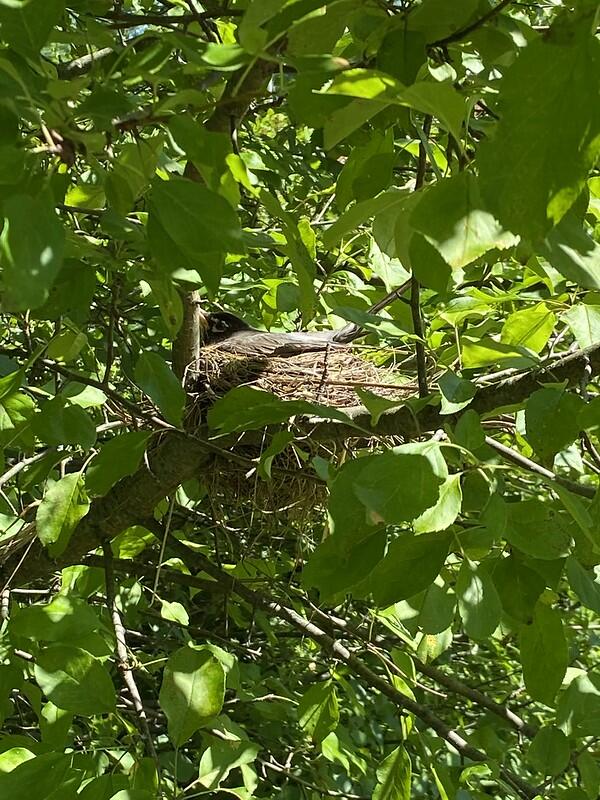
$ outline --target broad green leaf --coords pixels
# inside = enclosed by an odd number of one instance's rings
[[[35,757],[34,753],[23,747],[13,747],[0,754],[0,773],[6,773],[10,772],[18,766],[23,763],[30,760]]]
[[[559,514],[549,503],[534,499],[507,504],[508,520],[505,532],[506,539],[515,547],[523,553],[544,560],[553,560],[564,556],[568,554],[571,541],[571,535],[563,514]]]
[[[413,520],[438,501],[441,480],[434,472],[431,464],[427,458],[418,454],[400,452],[396,450],[363,459],[363,467],[353,484],[353,493],[366,508],[374,521],[378,522],[383,521],[394,524]]]
[[[310,735],[315,743],[320,743],[337,727],[339,720],[338,700],[334,685],[331,681],[322,681],[315,684],[305,692],[299,703],[297,711],[300,727]]]
[[[0,7],[0,16],[1,32],[5,41],[9,42],[11,47],[24,56],[37,58],[41,49],[46,43],[54,27],[60,20],[64,12],[65,4],[64,0],[30,0],[16,4],[9,4],[3,3]]]
[[[162,317],[171,339],[175,339],[183,321],[183,303],[179,292],[168,275],[157,275],[147,281],[150,286],[153,294],[158,303]]]
[[[520,638],[521,661],[526,689],[532,698],[551,706],[564,677],[568,665],[569,655],[560,613],[541,602],[537,602],[532,623],[524,626],[521,631]]]
[[[501,602],[491,577],[483,567],[474,564],[465,559],[462,565],[457,579],[456,590],[459,611],[466,634],[476,640],[483,640],[492,634],[500,622],[501,614]]]
[[[80,473],[72,473],[49,485],[37,510],[36,519],[37,534],[42,543],[46,546],[53,557],[60,555],[64,552],[68,545],[70,538],[81,519],[87,514],[90,504],[85,491],[83,478]]]
[[[502,328],[501,335],[501,341],[505,344],[515,346],[523,346],[536,353],[540,353],[546,345],[555,325],[556,319],[555,315],[545,303],[540,303],[535,306],[515,312],[508,316]]]
[[[465,99],[449,82],[419,81],[403,89],[401,96],[402,102],[423,113],[433,115],[453,137],[457,143],[461,143],[462,133],[462,127],[465,120],[467,110]]]
[[[92,460],[86,472],[85,479],[85,485],[90,494],[97,495],[104,495],[119,480],[123,477],[133,474],[139,465],[144,453],[151,434],[143,431],[131,431],[114,437],[103,444],[98,454]]]
[[[342,214],[339,218],[323,235],[323,246],[329,250],[336,246],[346,234],[353,234],[363,223],[380,212],[399,206],[405,199],[408,194],[402,190],[393,189],[357,203]]]
[[[479,7],[477,0],[464,0],[460,3],[449,4],[444,0],[424,0],[420,5],[411,10],[408,22],[410,30],[426,31],[428,42],[437,40],[463,29],[476,13]]]
[[[162,600],[161,605],[160,614],[162,618],[176,622],[184,626],[189,626],[189,616],[185,608],[181,603]]]
[[[477,390],[476,385],[470,381],[460,377],[450,370],[448,370],[439,378],[438,385],[441,396],[441,414],[453,414],[468,406],[475,395]]]
[[[131,789],[122,790],[111,796],[110,800],[151,800],[155,797],[154,793],[143,789]]]
[[[569,763],[570,753],[569,743],[564,733],[559,729],[553,726],[543,726],[536,734],[528,750],[527,758],[534,769],[544,775],[557,775],[563,771]]]
[[[384,607],[396,602],[410,597],[427,588],[436,578],[445,562],[451,539],[447,533],[429,533],[413,536],[407,533],[402,533],[392,542],[386,555],[369,575],[368,584],[375,601],[379,606]]]
[[[290,431],[278,431],[274,433],[270,443],[266,449],[261,454],[258,466],[258,471],[262,478],[266,480],[271,480],[271,470],[273,462],[277,455],[283,452],[293,440],[295,435]]]
[[[507,614],[520,622],[528,623],[532,621],[535,606],[538,599],[544,590],[545,586],[544,580],[539,573],[529,568],[513,555],[506,558],[500,558],[490,571],[503,608]]]
[[[586,674],[581,674],[573,679],[564,692],[560,695],[557,707],[556,722],[566,735],[579,737],[600,735],[600,673],[589,670]]]
[[[181,425],[186,397],[185,392],[180,382],[165,361],[157,354],[153,352],[143,352],[135,367],[134,376],[137,384],[156,404],[167,421],[176,426]]]
[[[577,757],[577,768],[584,788],[588,798],[592,798],[597,797],[600,792],[600,767],[597,761],[588,751],[585,751]]]
[[[87,337],[82,332],[69,330],[62,333],[53,338],[49,344],[47,350],[48,357],[57,361],[67,363],[75,359],[87,344]]]
[[[27,638],[37,641],[44,641],[68,643],[98,630],[100,623],[99,618],[92,608],[83,600],[73,597],[58,595],[52,599],[50,603],[42,605],[38,604],[27,606],[18,610],[11,619],[11,635]]]
[[[582,287],[590,289],[600,289],[600,276],[597,269],[597,265],[600,254],[600,246],[588,233],[581,222],[573,213],[568,212],[555,228],[551,230],[538,248],[539,253],[544,256],[551,266],[569,280]]]
[[[387,189],[392,177],[392,170],[396,157],[393,151],[393,139],[391,130],[383,134],[375,133],[364,146],[353,149],[337,180],[335,194],[337,207],[343,209],[353,200],[364,201]]]
[[[491,249],[505,249],[514,245],[517,240],[512,234],[506,232],[482,203],[476,178],[471,173],[463,172],[453,177],[444,179],[427,189],[411,214],[409,224],[423,235],[430,244],[437,249],[445,261],[454,269],[464,267]]]
[[[254,762],[259,752],[259,746],[245,738],[235,738],[230,734],[225,742],[213,736],[205,738],[211,743],[202,754],[199,765],[198,784],[208,790],[216,790],[228,777],[233,770]]]
[[[577,559],[570,555],[566,562],[567,578],[572,589],[583,604],[597,614],[600,614],[600,581],[599,568],[597,567],[592,570],[592,574],[583,568]]]
[[[192,257],[201,258],[203,254],[211,252],[231,252],[237,254],[244,253],[242,233],[237,215],[225,199],[209,189],[193,181],[180,178],[175,178],[168,181],[155,182],[150,193],[149,226],[155,217],[182,249]]]
[[[553,388],[542,388],[533,393],[527,400],[525,411],[526,432],[528,440],[536,452],[545,462],[549,462],[556,454],[575,440],[578,436],[580,428],[578,415],[583,405],[581,398],[567,391]]]
[[[350,418],[342,412],[330,407],[299,400],[284,401],[272,394],[248,386],[240,386],[229,391],[225,397],[219,399],[208,411],[208,423],[209,427],[222,433],[229,433],[242,430],[250,430],[264,427],[266,425],[281,423],[297,415],[318,415],[323,417],[351,423]]]
[[[377,778],[377,785],[373,793],[373,800],[411,800],[411,761],[403,746],[399,746],[388,755],[378,767],[376,772]]]
[[[34,671],[37,683],[46,696],[58,707],[83,716],[113,712],[116,702],[116,692],[107,669],[99,660],[83,649],[67,645],[57,644],[43,650],[36,660]]]
[[[462,497],[460,473],[449,476],[439,489],[439,497],[435,505],[431,507],[414,520],[413,527],[416,533],[432,532],[445,530],[453,524],[461,510]]]
[[[570,308],[560,318],[566,322],[574,335],[580,348],[587,348],[600,342],[600,306],[584,303],[577,303]]]
[[[68,403],[64,397],[58,396],[43,405],[39,414],[35,415],[32,422],[32,428],[34,432],[41,440],[50,445],[58,445],[65,444],[78,445],[87,450],[92,447],[96,440],[96,432],[94,423],[90,415],[78,405]]]
[[[478,156],[482,192],[492,211],[506,228],[533,240],[540,240],[560,221],[579,195],[600,148],[600,106],[588,107],[587,99],[600,93],[600,44],[590,31],[595,12],[591,7],[580,20],[576,14],[571,22],[564,12],[546,35],[535,39],[525,47],[513,65],[506,71],[500,87],[500,119],[493,137],[482,145]]]
[[[39,307],[47,300],[52,286],[62,266],[65,237],[64,229],[47,196],[32,197],[23,193],[8,197],[3,203],[4,225],[0,238],[0,263],[3,267],[4,295],[4,306],[17,312]],[[35,219],[35,225],[30,224]]]
[[[223,668],[217,658],[208,650],[182,647],[170,656],[164,671],[159,698],[160,707],[166,713],[169,737],[175,747],[180,747],[211,718],[219,714],[223,704],[225,685],[225,677]]]
[[[133,208],[136,201],[143,191],[148,188],[155,172],[158,160],[158,153],[162,140],[156,137],[152,139],[140,139],[136,142],[123,145],[110,173],[107,178],[105,186],[106,196],[110,206],[123,216],[127,215]]]
[[[486,337],[475,339],[465,336],[461,338],[461,350],[463,367],[467,369],[475,369],[500,364],[503,368],[516,367],[522,368],[534,366],[537,360],[534,355],[524,350],[521,351],[512,345],[507,345],[494,339]]]
[[[32,759],[24,761],[9,772],[0,773],[0,795],[13,800],[41,800],[50,796],[54,789],[70,777],[70,768],[71,756],[60,752],[41,753]]]

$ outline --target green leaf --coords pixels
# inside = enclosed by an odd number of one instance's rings
[[[65,0],[29,0],[10,7],[3,3],[0,9],[0,19],[2,36],[16,51],[27,57],[37,58],[41,49],[46,43],[54,27],[60,20],[64,12]]]
[[[558,775],[567,767],[571,754],[568,739],[562,731],[553,726],[543,726],[536,734],[528,750],[527,758],[534,769],[544,775]]]
[[[182,325],[184,313],[181,295],[168,275],[157,275],[148,281],[153,294],[159,306],[162,318],[168,331],[170,338],[174,340]]]
[[[506,539],[523,553],[544,560],[553,560],[566,555],[569,551],[571,540],[570,532],[563,516],[559,514],[549,503],[534,499],[507,504],[508,516],[508,522],[505,533]]]
[[[600,306],[584,303],[577,303],[570,308],[560,318],[566,322],[575,337],[580,348],[587,348],[600,342]]]
[[[582,567],[575,557],[569,556],[566,562],[566,570],[569,583],[572,589],[583,604],[597,614],[600,614],[600,573],[600,568],[596,567],[592,570],[592,575]]]
[[[208,410],[208,427],[224,433],[261,428],[268,425],[284,422],[296,415],[316,415],[352,424],[350,418],[342,412],[327,406],[299,400],[285,401],[269,393],[248,386],[241,386],[233,389],[220,399]]]
[[[574,678],[564,692],[560,694],[556,715],[556,722],[566,735],[575,737],[596,736],[600,735],[600,674],[591,670],[585,674],[581,674]]]
[[[545,462],[549,462],[554,456],[577,438],[579,434],[579,413],[584,404],[581,398],[564,390],[549,388],[543,388],[536,391],[528,398],[525,409],[525,418],[527,437],[530,443],[536,452]]]
[[[11,635],[27,638],[36,641],[44,641],[68,643],[98,630],[100,623],[99,617],[86,602],[78,598],[58,595],[49,603],[41,605],[37,604],[25,607],[18,610],[11,619]]]
[[[504,610],[507,614],[520,622],[528,623],[532,621],[535,605],[545,588],[545,581],[539,573],[529,568],[513,555],[506,558],[500,558],[493,568],[492,577]]]
[[[60,362],[67,363],[75,359],[87,344],[87,337],[81,332],[68,330],[61,333],[52,339],[49,344],[47,350],[48,357]]]
[[[413,527],[416,533],[432,532],[445,530],[453,524],[460,512],[462,502],[461,479],[460,473],[449,476],[439,489],[439,497],[435,505],[429,508],[422,514],[414,520]]]
[[[441,180],[425,191],[410,217],[410,225],[422,234],[431,245],[436,248],[444,260],[454,269],[466,266],[491,249],[505,249],[514,245],[517,240],[512,234],[506,232],[482,203],[476,178],[471,173],[463,172],[455,176]]]
[[[41,440],[50,445],[68,444],[78,445],[87,450],[92,447],[96,440],[96,432],[94,423],[90,415],[81,406],[70,404],[65,404],[66,398],[58,396],[44,404],[39,414],[35,415],[32,422],[33,431]]]
[[[101,662],[88,652],[80,648],[60,644],[49,647],[41,652],[36,660],[34,671],[36,681],[43,692],[57,707],[84,716],[113,712],[116,704],[116,692],[109,674]]]
[[[430,586],[438,575],[446,559],[451,539],[450,535],[445,533],[430,533],[413,536],[407,533],[402,533],[390,545],[388,552],[371,573],[368,579],[369,586],[375,602],[380,606],[384,607],[414,595]]]
[[[36,518],[37,534],[42,543],[47,547],[52,557],[56,557],[64,552],[75,529],[80,521],[88,512],[90,503],[85,492],[83,479],[80,473],[72,473],[49,485],[37,510]]]
[[[318,743],[322,742],[331,732],[335,730],[339,722],[338,698],[332,681],[323,681],[315,684],[306,691],[301,699],[297,710],[300,727],[312,737],[313,742]]]
[[[411,764],[409,756],[403,746],[399,746],[388,755],[378,767],[376,772],[377,778],[377,785],[373,793],[373,800],[411,800]]]
[[[459,612],[462,619],[465,632],[469,637],[479,641],[485,639],[493,633],[500,621],[502,609],[500,599],[491,577],[483,567],[473,564],[465,559],[462,565],[457,579],[456,590]]]
[[[364,458],[361,473],[354,479],[353,488],[354,494],[367,509],[374,520],[395,524],[413,520],[436,503],[439,496],[441,481],[435,473],[429,460],[424,455],[403,452],[398,448],[382,454]]]
[[[595,758],[587,751],[585,751],[577,757],[577,768],[584,788],[588,798],[596,798],[600,792],[600,767]]]
[[[266,449],[261,454],[258,466],[258,471],[262,478],[266,480],[271,480],[271,468],[275,457],[285,450],[294,439],[294,434],[290,431],[278,431],[274,433],[270,443]]]
[[[134,143],[127,143],[121,147],[118,157],[114,162],[112,171],[108,175],[105,186],[106,195],[109,205],[121,215],[125,216],[132,210],[137,199],[149,185],[155,172],[158,161],[159,150],[162,140],[158,137],[151,139],[139,139]]]
[[[156,404],[167,421],[176,426],[181,426],[184,408],[186,400],[186,394],[180,382],[165,361],[157,353],[147,351],[141,355],[135,367],[134,376],[137,384]]]
[[[65,237],[64,230],[47,196],[32,197],[21,193],[9,197],[3,202],[4,225],[0,239],[0,262],[3,267],[3,279],[5,288],[4,303],[7,309],[18,311],[40,307],[47,299],[51,288],[62,266]],[[30,224],[35,219],[35,225]]]
[[[582,287],[590,289],[600,289],[600,276],[598,275],[597,264],[600,257],[600,246],[587,232],[578,218],[570,211],[549,234],[538,247],[539,253],[560,273],[569,280]]]
[[[532,698],[551,706],[563,680],[569,661],[568,649],[560,613],[539,601],[536,606],[532,623],[523,627],[520,636],[521,661],[526,689]]]
[[[407,192],[403,190],[392,189],[377,196],[357,203],[341,215],[337,221],[327,229],[323,236],[323,246],[328,250],[333,249],[347,234],[352,233],[361,225],[369,219],[379,213],[399,205],[406,199]]]
[[[180,178],[174,178],[168,181],[155,182],[150,193],[149,227],[156,218],[179,247],[191,256],[200,258],[204,254],[210,252],[229,252],[242,255],[245,251],[239,219],[229,203],[215,192],[193,181]]]
[[[104,443],[98,454],[92,460],[86,472],[85,485],[90,494],[103,495],[119,480],[123,477],[133,474],[139,465],[144,453],[151,434],[143,431],[132,431],[117,436]]]
[[[223,705],[225,686],[225,675],[219,660],[207,650],[182,647],[170,656],[164,671],[159,698],[159,703],[167,718],[169,737],[175,747],[180,747],[211,718],[219,714]]]
[[[71,755],[55,752],[38,754],[34,759],[26,760],[9,772],[0,772],[0,795],[15,800],[42,800],[42,798],[49,798],[54,789],[62,784],[71,773],[70,767]]]
[[[532,307],[518,311],[508,316],[502,328],[501,335],[501,341],[505,344],[513,346],[523,346],[536,353],[540,353],[547,343],[556,322],[556,318],[554,314],[545,303],[540,303]]]
[[[450,370],[448,370],[439,378],[438,385],[441,396],[441,414],[454,414],[468,406],[475,395],[478,387],[470,381],[460,377]]]
[[[492,211],[506,228],[534,240],[542,239],[562,218],[577,198],[600,149],[600,106],[588,107],[587,99],[600,93],[600,42],[589,32],[595,11],[589,10],[587,19],[569,21],[566,13],[560,17],[547,35],[535,39],[524,48],[514,64],[507,69],[501,84],[500,121],[492,138],[482,144],[478,157],[482,192]]]
[[[259,752],[259,746],[245,738],[240,738],[232,731],[227,731],[227,739],[224,741],[212,736],[205,737],[211,743],[204,751],[200,760],[199,768],[198,783],[207,790],[216,790],[228,777],[234,769],[243,767],[254,762]]]

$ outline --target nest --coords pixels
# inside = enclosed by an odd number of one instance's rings
[[[295,400],[300,399],[323,404],[342,409],[360,405],[360,399],[356,392],[357,388],[364,389],[382,397],[399,400],[414,394],[415,383],[391,367],[383,368],[357,355],[350,347],[335,346],[326,351],[305,353],[287,357],[250,357],[224,352],[215,347],[205,348],[193,371],[195,376],[195,402],[202,405],[208,404],[238,385],[250,385],[271,393],[284,400]]]
[[[217,347],[205,347],[197,364],[192,365],[190,378],[193,407],[190,414],[191,425],[199,424],[211,404],[234,387],[249,385],[271,393],[284,400],[304,400],[347,410],[362,404],[356,389],[364,389],[375,395],[393,400],[407,399],[416,393],[414,377],[399,369],[397,353],[386,354],[387,366],[379,366],[368,357],[381,359],[382,351],[372,351],[362,358],[351,347],[335,346],[326,351],[307,353],[286,357],[250,357],[224,352]],[[311,462],[316,455],[336,464],[347,457],[348,451],[357,442],[314,442],[308,437],[296,439],[274,457],[270,466],[271,479],[265,479],[263,470],[258,469],[263,454],[273,439],[271,434],[265,430],[259,443],[246,444],[243,440],[230,451],[231,456],[216,456],[207,489],[213,517],[220,525],[247,530],[259,523],[261,530],[268,529],[270,533],[282,523],[303,531],[318,518],[322,520],[327,493],[326,484],[318,478]],[[380,441],[366,441],[362,438],[359,446],[374,448]]]

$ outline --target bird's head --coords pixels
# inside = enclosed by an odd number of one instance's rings
[[[209,344],[224,340],[235,333],[252,330],[251,326],[247,324],[244,320],[229,312],[215,312],[207,315],[207,324],[206,343]]]

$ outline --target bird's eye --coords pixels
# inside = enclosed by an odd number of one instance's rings
[[[210,328],[213,333],[222,333],[228,330],[228,325],[226,321],[216,318],[215,318],[210,321]]]

